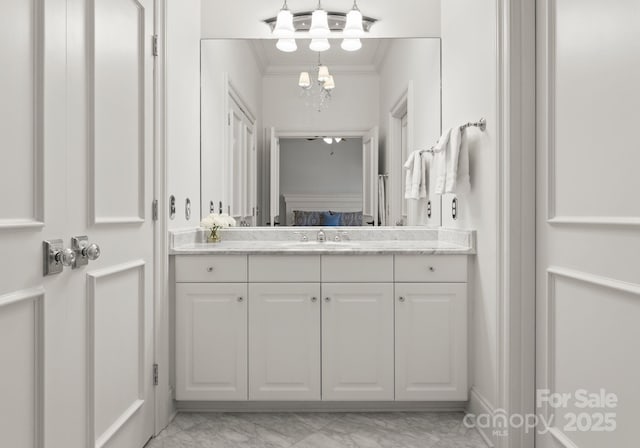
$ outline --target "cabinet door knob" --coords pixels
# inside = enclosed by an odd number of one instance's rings
[[[313,297],[312,296],[311,301],[315,303],[316,301],[317,303],[317,297]]]
[[[399,297],[399,301],[401,302],[405,302],[406,298],[405,300],[405,297],[401,297],[403,296]]]
[[[435,272],[436,269],[434,268],[436,267],[430,266],[428,268],[430,272]]]
[[[331,298],[330,300],[330,297],[325,297],[325,302],[330,302]]]
[[[214,268],[212,267],[208,267],[207,269],[207,273],[208,272],[210,273],[214,271]]]
[[[238,297],[237,300],[239,302],[243,302],[244,298],[243,300],[243,297]]]

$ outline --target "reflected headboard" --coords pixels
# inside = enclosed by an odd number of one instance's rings
[[[293,210],[304,211],[322,211],[345,212],[357,212],[362,211],[363,200],[360,194],[291,194],[283,193],[285,205],[286,226],[292,226],[294,222]]]

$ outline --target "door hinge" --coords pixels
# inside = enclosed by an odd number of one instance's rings
[[[159,55],[159,39],[157,34],[152,36],[152,54],[155,58],[156,57]]]
[[[159,367],[158,364],[153,364],[153,384],[154,386],[158,386],[159,382],[159,375],[158,371]]]
[[[153,221],[157,221],[158,219],[159,214],[158,207],[158,201],[157,199],[153,201],[152,206],[152,217]]]

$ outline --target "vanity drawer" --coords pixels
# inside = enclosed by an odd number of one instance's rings
[[[450,283],[467,282],[467,257],[460,255],[395,255],[395,282],[446,282]]]
[[[322,257],[322,281],[335,283],[372,282],[376,283],[393,282],[393,255],[328,255]]]
[[[249,282],[272,283],[277,282],[281,283],[292,282],[298,283],[303,282],[320,282],[320,256],[310,255],[251,255],[249,258]]]
[[[239,282],[247,282],[247,257],[244,255],[189,255],[185,256],[176,256],[175,265],[176,282],[193,283],[222,282],[232,283]]]

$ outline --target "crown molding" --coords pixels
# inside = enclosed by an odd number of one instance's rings
[[[303,71],[309,71],[315,66],[312,64],[307,64],[305,65],[277,66],[268,66],[263,73],[263,77],[275,77],[298,76]],[[376,76],[379,74],[375,65],[357,65],[349,66],[329,65],[329,68],[332,74],[368,76]]]

